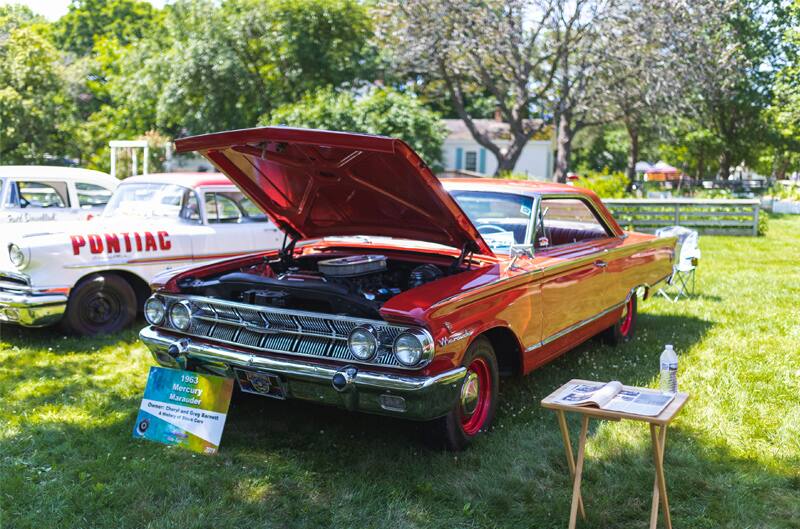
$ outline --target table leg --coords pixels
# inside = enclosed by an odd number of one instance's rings
[[[557,416],[561,432],[563,439],[570,476],[574,481],[575,475],[575,462],[568,430],[565,414],[563,410],[557,410]],[[581,496],[579,492],[578,507],[581,518],[585,520],[586,518],[584,506]]]
[[[573,487],[573,493],[570,516],[569,529],[575,529],[577,520],[578,506],[581,500],[580,485],[581,485],[582,471],[584,462],[585,446],[587,436],[589,417],[588,415],[581,415],[582,421],[578,447],[577,457]]]
[[[666,425],[661,425],[659,433],[657,425],[651,423],[651,435],[652,439],[654,463],[656,472],[653,497],[653,504],[651,510],[651,521],[650,525],[651,529],[656,528],[659,499],[664,515],[665,525],[666,529],[672,529],[670,512],[663,468],[663,461],[666,433]]]

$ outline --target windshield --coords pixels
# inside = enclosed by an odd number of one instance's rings
[[[514,194],[477,191],[466,191],[454,190],[450,193],[494,252],[503,253],[508,253],[512,245],[528,244],[530,239],[528,232],[531,221],[533,206],[533,198]]]
[[[121,184],[115,191],[104,210],[104,216],[115,216],[119,215],[130,216],[157,217],[179,217],[196,221],[200,220],[199,210],[196,196],[193,191],[185,187],[173,184],[143,183]]]

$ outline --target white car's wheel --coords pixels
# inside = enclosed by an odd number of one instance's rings
[[[131,286],[123,279],[113,274],[93,274],[82,281],[73,289],[70,295],[65,315],[62,323],[70,330],[80,335],[87,336],[117,332],[131,324],[135,319],[137,311],[137,302],[135,293]]]

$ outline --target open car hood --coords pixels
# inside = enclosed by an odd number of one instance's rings
[[[462,249],[466,246],[477,254],[492,255],[490,248],[464,213],[417,154],[404,142],[392,138],[359,134],[279,127],[263,127],[202,135],[176,140],[176,152],[198,151],[232,180],[285,231],[295,238],[308,239],[332,236],[385,236],[431,242]]]

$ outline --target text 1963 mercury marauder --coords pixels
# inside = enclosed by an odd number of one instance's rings
[[[197,150],[231,178],[289,237],[282,250],[236,259],[157,278],[154,294],[144,306],[149,325],[139,334],[162,365],[235,377],[244,391],[282,399],[295,398],[336,405],[348,409],[427,421],[449,448],[460,449],[491,424],[496,409],[499,374],[527,373],[601,331],[614,343],[630,339],[636,324],[637,296],[671,273],[675,240],[623,231],[593,193],[560,184],[476,179],[439,181],[404,142],[385,137],[285,128],[259,128],[187,138],[176,142],[178,151]]]

